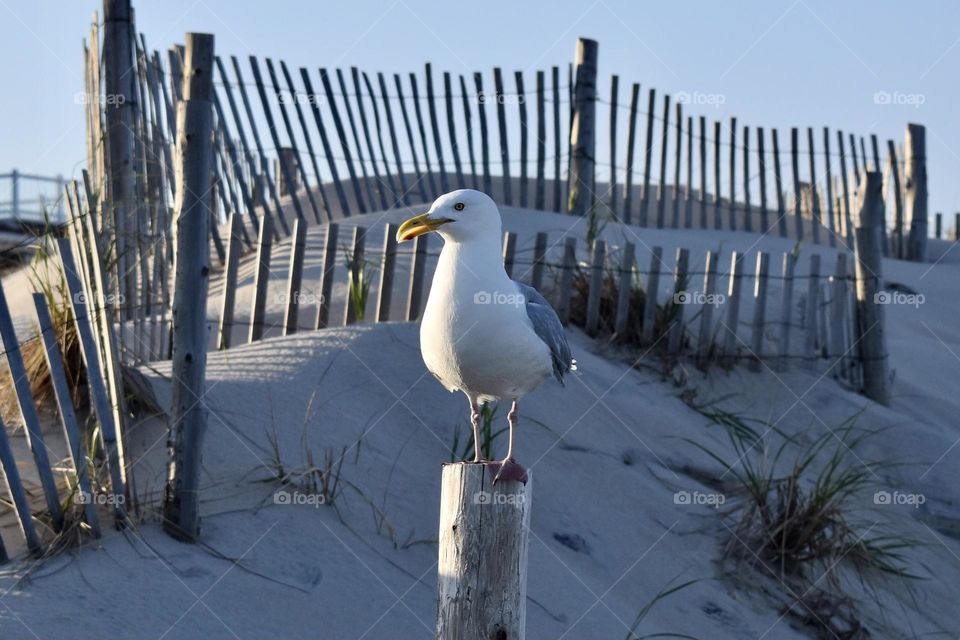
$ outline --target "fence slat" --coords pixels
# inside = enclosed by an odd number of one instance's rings
[[[524,89],[523,72],[519,70],[515,72],[515,80],[519,112],[520,132],[520,177],[519,181],[520,199],[520,207],[527,208],[528,204],[528,169],[527,165],[528,159],[528,133],[527,116],[526,97]]]
[[[385,186],[389,189],[390,195],[387,201],[390,208],[396,207],[402,204],[405,190],[405,187],[401,186],[401,193],[397,193],[397,186],[394,181],[390,167],[384,142],[384,135],[382,123],[377,105],[377,101],[373,86],[366,72],[361,72],[365,87],[369,96],[376,129],[378,146],[386,180]],[[397,177],[403,184],[402,170],[401,175]]]
[[[412,265],[411,266],[407,300],[406,319],[410,322],[419,320],[423,306],[423,297],[425,281],[426,263],[429,233],[415,237]]]
[[[786,210],[780,158],[780,153],[777,130],[773,128],[772,133],[773,154],[774,166],[775,184],[777,203],[777,224],[780,237],[786,238],[788,234],[786,215]]]
[[[812,127],[807,127],[807,137],[810,177],[810,204],[812,235],[812,240],[814,244],[820,244],[820,236],[821,216],[820,199],[817,184],[818,180],[815,161],[815,147],[814,136]]]
[[[535,187],[534,209],[539,210],[546,210],[545,189],[546,118],[545,113],[545,73],[540,69],[536,73],[537,121],[537,156],[536,163],[537,171]]]
[[[308,127],[292,77],[284,61],[280,60],[279,65],[292,100],[307,150],[315,176],[317,189],[320,195],[325,215],[326,221],[331,221],[331,210],[330,203],[325,191],[317,158]],[[305,186],[309,192],[310,184],[305,172],[305,166],[300,161]],[[291,142],[294,138],[291,132],[290,136]],[[273,74],[271,65],[271,76]]]
[[[640,83],[633,83],[631,89],[631,95],[628,119],[628,128],[626,152],[624,167],[624,189],[622,213],[620,219],[626,224],[631,224],[633,196],[633,178],[634,154],[636,139],[636,125],[640,87]]]
[[[314,91],[307,68],[301,67],[299,71],[311,109],[321,142],[323,150],[331,176],[343,216],[347,217],[351,216],[351,209],[339,173],[332,150],[326,128],[324,124],[318,104],[318,97]],[[355,180],[351,180],[351,184],[355,185]]]
[[[622,338],[625,334],[629,321],[630,302],[633,294],[633,268],[635,260],[635,245],[629,241],[624,244],[621,254],[618,277],[618,295],[614,326],[614,335]]]
[[[562,323],[565,325],[569,323],[571,308],[571,299],[574,271],[576,267],[576,239],[571,237],[566,237],[564,247],[564,253],[560,278],[559,295],[557,311]]]
[[[714,229],[718,230],[722,228],[721,203],[721,139],[722,125],[720,121],[714,121],[714,197],[713,201],[714,207]]]
[[[760,233],[765,234],[770,233],[769,220],[769,216],[767,196],[767,183],[766,179],[767,169],[765,151],[765,136],[763,127],[757,127],[757,152],[759,179],[760,211]]]
[[[451,74],[448,72],[443,73],[445,105],[445,111],[448,128],[448,135],[454,166],[458,189],[466,188],[456,131],[456,123],[454,115]]]
[[[407,204],[409,195],[407,186],[399,147],[399,143],[392,112],[390,105],[390,98],[388,93],[384,75],[378,72],[377,76],[391,143],[392,150],[394,157],[399,186],[401,191],[397,204]],[[419,170],[415,165],[414,169],[415,175],[419,175]]]
[[[449,192],[450,188],[447,178],[436,108],[434,90],[432,71],[430,63],[425,63],[425,88],[428,110],[436,153],[441,189],[443,193]]]
[[[648,344],[652,342],[654,335],[660,272],[662,263],[662,247],[656,246],[652,248],[649,272],[647,279],[646,294],[644,303],[642,329],[642,338],[644,342]]]
[[[286,297],[283,325],[283,335],[290,335],[296,333],[298,329],[298,316],[301,294],[303,267],[305,248],[306,225],[297,220],[294,224],[291,240],[291,249],[289,261]]]
[[[91,403],[100,426],[101,443],[106,452],[111,483],[115,524],[120,527],[126,519],[125,500],[125,470],[122,463],[123,458],[121,437],[115,421],[101,363],[99,351],[93,330],[86,300],[83,295],[76,264],[70,247],[69,240],[61,238],[58,242],[59,253],[72,308],[74,321],[85,366]]]
[[[832,171],[830,145],[829,127],[823,127],[823,134],[824,151],[825,167],[826,198],[827,210],[827,227],[829,231],[829,243],[831,247],[836,247],[836,229],[835,218],[836,214],[834,206],[835,200]]]
[[[614,218],[618,218],[617,209],[616,155],[617,145],[616,141],[617,135],[617,119],[619,106],[618,101],[619,78],[615,73],[611,78],[611,84],[609,126],[609,151],[610,167],[608,189],[609,196],[608,205],[611,214]]]
[[[321,223],[321,214],[314,197],[304,163],[296,139],[275,70],[271,58],[265,58],[265,62],[278,105],[290,147],[293,152],[294,167],[290,167],[291,162],[280,153],[282,170],[284,164],[288,167],[284,176],[288,173],[292,179],[298,172],[303,181],[303,186],[317,223]],[[322,182],[318,178],[317,185],[321,192],[324,203],[324,215],[328,213],[325,194],[323,194]],[[296,189],[291,189],[291,195],[297,197]],[[295,180],[287,182],[291,185],[296,184]],[[274,138],[279,141],[279,135],[277,134]],[[268,118],[268,123],[272,118],[272,113]],[[297,104],[295,98],[293,102]]]
[[[653,146],[654,142],[653,137],[656,100],[656,90],[652,87],[649,91],[645,140],[644,157],[643,190],[641,196],[641,203],[639,217],[639,225],[643,227],[647,227],[648,221],[650,186]]]
[[[743,131],[743,206],[744,215],[743,228],[747,232],[753,230],[752,218],[751,199],[750,184],[752,180],[749,161],[750,153],[750,130],[749,126],[744,126]]]
[[[851,217],[851,205],[849,189],[848,176],[846,165],[846,157],[843,132],[838,130],[837,134],[838,144],[838,151],[840,163],[840,174],[842,190],[843,216],[842,232],[848,247],[853,247],[853,229]]]
[[[693,168],[694,164],[693,155],[693,141],[694,137],[693,126],[693,116],[687,116],[687,149],[686,158],[687,178],[684,190],[684,228],[692,228],[693,224],[693,199],[692,195],[693,187]]]
[[[842,379],[846,377],[845,354],[846,350],[845,335],[845,323],[847,315],[846,303],[847,265],[847,253],[841,250],[837,255],[834,275],[830,284],[831,297],[830,301],[829,340],[828,353],[832,361],[830,367],[833,378]]]
[[[503,261],[505,270],[508,276],[512,278],[513,271],[515,260],[516,247],[517,237],[516,233],[507,231],[504,235],[502,252],[503,250]]]
[[[376,315],[376,322],[387,322],[389,319],[397,251],[397,245],[396,234],[398,226],[392,223],[388,223],[385,228],[384,246],[380,272],[380,279]]]
[[[729,367],[735,362],[737,351],[740,303],[741,295],[743,254],[733,251],[731,257],[731,263],[729,277],[729,284],[726,302],[726,317],[724,321],[725,329],[724,335],[723,356],[725,364]]]
[[[33,523],[31,507],[16,464],[16,459],[9,442],[7,434],[7,428],[2,419],[0,419],[0,464],[14,507],[17,519],[31,554],[37,557],[41,556],[43,552],[43,546]],[[9,557],[1,539],[0,542],[0,563],[7,563]]]
[[[758,252],[755,275],[753,321],[751,348],[754,358],[749,365],[752,371],[760,371],[765,354],[763,344],[765,328],[768,285],[769,263],[769,254],[765,252]]]
[[[604,266],[606,251],[606,242],[597,239],[594,244],[590,268],[590,275],[587,304],[585,323],[585,332],[589,335],[596,335],[599,327],[600,309],[604,276]]]
[[[708,173],[707,160],[706,129],[706,120],[705,116],[699,116],[699,146],[700,168],[700,191],[699,195],[700,213],[700,229],[707,229],[707,177]]]
[[[669,140],[670,96],[666,93],[663,97],[663,118],[660,142],[661,153],[660,156],[660,174],[657,207],[657,215],[656,224],[657,228],[663,228],[665,225],[665,206],[667,171],[668,145]]]
[[[361,291],[355,292],[354,289],[365,285],[361,280],[364,276],[365,266],[364,258],[365,250],[366,226],[356,226],[353,231],[352,246],[348,261],[348,283],[344,319],[344,326],[352,324],[358,321],[365,321],[366,307],[365,301],[360,303],[360,297],[364,295]]]
[[[810,270],[807,275],[807,297],[803,315],[804,340],[803,347],[803,355],[807,362],[807,367],[816,368],[817,351],[820,341],[820,336],[817,330],[817,316],[820,306],[820,254],[815,252],[810,258]]]
[[[714,331],[713,320],[713,310],[717,306],[714,302],[716,298],[718,254],[713,251],[707,251],[705,261],[705,272],[703,288],[704,302],[700,311],[700,324],[698,336],[697,358],[702,365],[707,362],[713,348]]]
[[[384,192],[384,186],[388,185],[381,177],[377,162],[375,150],[373,145],[366,113],[363,103],[362,92],[359,70],[355,66],[350,68],[352,82],[354,90],[354,96],[361,125],[373,175],[374,184],[379,195],[381,209],[386,210],[389,206],[386,194]]]
[[[353,155],[350,149],[339,108],[337,106],[327,68],[320,68],[319,73],[328,108],[333,119],[343,158],[354,193],[358,210],[362,213],[366,213],[368,208],[362,192],[354,161]],[[331,155],[330,160],[332,165],[333,159]]]
[[[687,305],[683,301],[687,300],[689,250],[682,248],[678,248],[676,256],[676,264],[674,274],[673,300],[669,302],[677,307],[673,317],[672,325],[669,329],[670,333],[668,347],[668,352],[673,355],[679,354],[683,345],[684,329],[684,310]]]
[[[558,65],[551,68],[552,76],[553,130],[554,153],[553,162],[553,178],[554,176],[553,192],[554,210],[558,212],[562,211],[563,205],[561,191],[561,139],[559,69]]]
[[[475,87],[477,94],[477,109],[480,125],[481,162],[483,174],[483,191],[492,197],[492,184],[490,170],[490,161],[489,152],[488,131],[483,86],[481,73],[475,71],[474,76]]]
[[[675,133],[676,137],[675,144],[674,180],[672,194],[672,215],[671,228],[680,228],[680,201],[679,196],[681,181],[682,155],[683,143],[683,124],[682,103],[678,100],[675,105],[676,114]]]
[[[223,291],[221,299],[221,310],[218,331],[218,348],[222,350],[229,349],[231,345],[234,322],[235,301],[237,282],[237,276],[240,254],[242,250],[238,230],[241,223],[238,213],[234,212],[230,217],[228,226],[230,230],[226,262],[223,278]]]
[[[411,90],[411,99],[414,109],[414,114],[416,118],[429,188],[430,192],[430,199],[434,199],[440,194],[434,178],[434,172],[432,168],[426,130],[421,108],[416,74],[410,72],[409,79]]]
[[[339,225],[331,222],[326,228],[319,286],[320,296],[315,325],[316,330],[329,327],[329,319],[330,305],[336,268],[336,256]]]
[[[538,290],[542,288],[545,263],[548,239],[548,234],[545,232],[538,232],[535,237],[534,258],[532,268],[532,277],[531,282],[532,286]]]
[[[503,186],[504,202],[508,205],[513,205],[511,176],[509,162],[509,145],[507,135],[507,129],[504,91],[501,68],[495,66],[493,70],[496,108],[498,125],[498,135],[500,150],[501,171]]]
[[[736,213],[737,209],[736,194],[736,161],[737,139],[737,117],[730,117],[730,142],[729,165],[729,194],[728,198],[729,206],[729,227],[732,231],[737,229],[737,224]]]
[[[70,389],[63,366],[62,354],[59,347],[57,334],[48,307],[46,297],[41,293],[34,293],[33,298],[50,378],[65,439],[69,447],[70,458],[77,484],[73,488],[81,498],[79,502],[83,504],[84,517],[94,538],[101,538],[101,533],[97,507],[92,497],[92,490],[89,475],[90,462],[85,453],[71,396]]]
[[[472,117],[470,106],[470,95],[468,92],[465,78],[461,73],[459,80],[461,90],[464,115],[465,131],[468,147],[468,154],[470,165],[470,170],[472,185],[473,189],[478,189],[479,185],[474,148]]]
[[[356,154],[356,163],[360,171],[360,175],[363,179],[362,183],[366,197],[366,205],[371,210],[377,209],[373,194],[373,190],[370,177],[368,173],[364,159],[363,150],[355,120],[344,75],[341,68],[337,67],[334,71],[337,78],[337,82],[341,93],[343,105],[343,110],[346,115]]]
[[[64,518],[39,418],[34,403],[26,368],[24,364],[8,305],[3,285],[0,283],[0,334],[5,352],[6,360],[24,427],[24,433],[36,465],[46,503],[55,531],[59,533],[63,529]]]
[[[254,294],[252,298],[248,342],[250,343],[262,339],[264,331],[267,297],[269,282],[271,250],[273,233],[269,219],[261,219],[255,266],[254,289]]]

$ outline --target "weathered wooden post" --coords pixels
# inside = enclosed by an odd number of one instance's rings
[[[527,558],[532,489],[532,477],[528,469],[528,482],[502,481],[493,485],[493,470],[484,464],[454,463],[443,466],[439,539],[437,640],[520,640],[525,637]]]
[[[882,236],[879,222],[883,220],[882,175],[877,171],[867,171],[860,187],[860,206],[855,238],[856,270],[856,312],[857,340],[863,373],[864,395],[879,403],[887,404],[889,399],[888,392],[887,356],[884,327],[883,301],[880,297],[882,282]]]
[[[593,39],[580,38],[577,42],[575,61],[577,71],[574,99],[575,104],[571,129],[571,168],[569,176],[569,190],[568,213],[582,216],[588,214],[592,207],[594,199],[596,102],[597,98],[596,87],[598,43]]]
[[[928,203],[926,160],[925,126],[911,123],[907,125],[905,144],[905,207],[910,225],[907,246],[907,260],[922,262],[926,260],[927,249]]]
[[[207,412],[204,404],[207,331],[206,324],[206,304],[209,274],[208,249],[209,200],[205,195],[210,189],[213,151],[212,86],[212,69],[214,54],[214,38],[212,34],[187,33],[184,64],[183,99],[177,106],[177,133],[175,166],[179,186],[175,207],[177,218],[177,252],[173,314],[172,397],[168,441],[170,468],[164,506],[164,529],[175,538],[192,542],[199,536],[199,486],[203,438],[207,423]]]
[[[299,189],[299,175],[296,170],[285,172],[280,169],[284,166],[289,167],[297,167],[297,155],[295,149],[291,147],[281,147],[278,151],[278,157],[276,161],[276,174],[278,177],[278,183],[277,188],[281,197],[292,194],[296,194]],[[289,178],[290,182],[286,179]]]

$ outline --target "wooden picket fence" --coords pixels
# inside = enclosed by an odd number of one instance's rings
[[[578,239],[541,232],[528,239],[508,231],[504,240],[505,268],[550,296],[562,318],[592,335],[620,340],[632,333],[633,345],[676,361],[781,370],[793,363],[837,379],[884,402],[887,375],[880,312],[871,298],[880,287],[880,253],[923,259],[926,234],[926,176],[923,127],[909,124],[903,153],[889,140],[884,164],[876,137],[870,136],[871,156],[862,137],[823,129],[820,149],[811,128],[801,149],[799,128],[791,128],[789,150],[781,150],[778,132],[755,128],[713,122],[684,113],[684,103],[650,91],[646,110],[640,109],[640,85],[634,82],[623,104],[616,75],[610,79],[609,101],[597,97],[595,46],[580,42],[577,64],[535,72],[532,88],[525,73],[515,72],[512,92],[498,67],[487,85],[483,74],[442,74],[442,92],[429,63],[421,76],[320,69],[316,92],[313,71],[300,67],[298,85],[285,62],[249,57],[249,80],[238,58],[215,59],[212,178],[209,199],[210,251],[202,270],[212,266],[209,349],[227,349],[276,335],[364,322],[419,319],[439,248],[426,235],[398,248],[394,226],[368,214],[426,203],[452,189],[469,186],[489,193],[503,206],[571,213],[643,227],[748,231],[803,241],[799,254],[694,252],[596,240],[581,248]],[[137,34],[129,4],[108,0],[102,27],[95,15],[85,52],[88,158],[81,180],[64,186],[69,219],[57,244],[103,453],[98,467],[85,457],[46,300],[35,297],[39,337],[17,336],[0,287],[0,332],[53,531],[64,529],[63,494],[84,496],[82,518],[99,535],[97,501],[111,505],[114,522],[125,523],[131,490],[122,442],[129,418],[123,395],[125,368],[171,357],[173,277],[177,260],[175,213],[185,179],[174,171],[177,108],[183,97],[183,50],[174,46],[164,60]],[[56,484],[18,347],[29,339],[43,340],[70,459],[66,488]],[[0,458],[24,538],[33,554],[44,550],[5,430],[0,424]],[[609,136],[609,164],[596,162],[591,136],[605,128]],[[893,221],[886,223],[883,194],[891,194]],[[818,247],[835,256],[836,262],[824,266]],[[642,308],[631,301],[642,290]],[[781,170],[789,161],[790,181]]]

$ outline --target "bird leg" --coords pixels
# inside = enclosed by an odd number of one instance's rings
[[[471,421],[473,433],[475,454],[473,461],[475,463],[488,462],[482,455],[481,450],[480,428],[481,416],[481,409],[479,403],[471,399],[470,403],[471,407]]]
[[[506,457],[502,461],[495,463],[498,469],[493,481],[494,484],[501,480],[512,480],[521,482],[526,484],[528,478],[526,470],[513,459],[513,447],[515,430],[518,420],[518,404],[515,399],[508,414],[509,432],[508,449]]]

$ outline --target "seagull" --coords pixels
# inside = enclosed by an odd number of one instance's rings
[[[504,269],[501,246],[501,217],[495,202],[486,194],[476,190],[462,189],[438,197],[427,212],[404,221],[396,233],[397,242],[404,242],[429,232],[436,232],[443,238],[444,244],[433,279],[420,328],[421,353],[427,369],[451,392],[462,391],[470,403],[475,455],[473,462],[491,465],[496,468],[495,482],[503,480],[527,481],[527,472],[513,458],[514,435],[518,419],[518,401],[553,376],[562,384],[565,373],[576,369],[560,318],[548,302],[535,288],[511,279]],[[481,454],[480,432],[481,408],[486,402],[510,400],[508,450],[503,461],[487,461]]]

